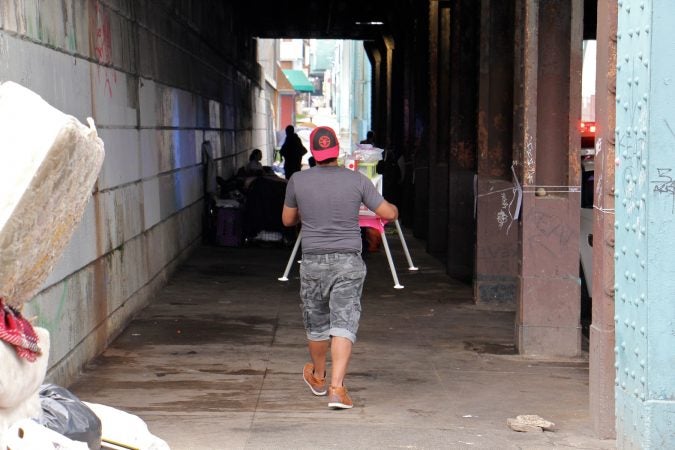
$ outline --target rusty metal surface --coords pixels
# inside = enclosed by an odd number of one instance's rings
[[[596,89],[596,120],[597,130],[594,181],[594,220],[593,233],[594,239],[593,262],[592,323],[590,332],[589,393],[591,417],[596,435],[600,438],[615,438],[614,392],[614,348],[615,344],[614,331],[614,254],[615,248],[614,225],[615,216],[614,211],[615,140],[614,135],[616,112],[616,49],[617,5],[614,0],[598,0]]]
[[[506,309],[515,309],[517,297],[518,259],[518,223],[515,219],[517,206],[516,193],[513,189],[511,170],[513,127],[513,58],[514,54],[513,37],[513,5],[509,2],[483,0],[481,12],[479,111],[478,118],[478,161],[476,213],[476,271],[474,279],[474,290],[476,303]]]
[[[580,53],[572,48],[581,45],[581,2],[577,0],[571,2],[540,2],[526,1],[517,5],[518,31],[516,37],[518,66],[516,83],[522,86],[518,91],[517,124],[522,126],[522,132],[516,133],[516,145],[520,147],[514,159],[518,162],[525,191],[522,210],[521,265],[517,322],[518,348],[521,353],[554,356],[579,356],[581,351],[581,332],[579,324],[578,244],[579,234],[579,194],[569,182],[574,179],[569,144],[571,126],[570,97],[580,84],[580,79],[570,80],[571,75],[580,65]],[[548,190],[544,196],[535,196],[535,188]],[[539,33],[544,28],[547,33]]]
[[[428,213],[427,251],[440,258],[445,258],[447,250],[448,234],[448,174],[447,157],[442,155],[450,150],[442,146],[442,140],[438,137],[446,128],[438,125],[442,122],[440,103],[447,100],[439,95],[442,91],[441,87],[449,83],[449,73],[439,70],[442,59],[440,53],[447,49],[448,43],[443,42],[444,37],[450,38],[448,32],[441,29],[443,25],[450,26],[442,20],[443,8],[439,8],[439,2],[431,1],[429,5],[429,55],[428,66],[429,124],[427,137],[428,141],[429,160],[428,179],[429,186]]]
[[[478,118],[478,174],[492,178],[511,180],[511,173],[513,130],[513,111],[514,19],[513,3],[509,2],[483,0],[481,12],[479,107]]]
[[[477,130],[476,123],[478,95],[478,60],[480,17],[480,3],[470,0],[453,0],[451,8],[451,39],[450,52],[451,56],[450,75],[449,115],[451,119],[449,126],[449,142],[450,152],[449,159],[448,234],[447,270],[449,275],[468,282],[473,281],[475,258],[475,221],[473,213],[473,184],[476,167],[476,148]]]

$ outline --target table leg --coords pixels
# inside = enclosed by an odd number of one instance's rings
[[[297,237],[291,254],[282,277],[278,278],[279,281],[288,281],[288,276],[290,272],[293,262],[300,246],[301,238],[302,231],[300,231]]]
[[[389,264],[393,279],[395,283],[394,288],[397,289],[402,289],[405,287],[400,284],[396,273],[393,261],[390,250],[385,233],[382,231],[381,233],[383,245],[385,250],[386,256]]]
[[[409,265],[409,270],[412,271],[417,271],[418,269],[419,268],[415,267],[412,261],[407,245],[398,220],[395,220],[395,224],[400,240],[401,241],[406,258]]]

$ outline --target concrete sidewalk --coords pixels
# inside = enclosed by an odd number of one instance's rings
[[[588,362],[527,360],[514,354],[514,313],[480,310],[471,303],[471,288],[448,279],[441,265],[423,251],[421,243],[408,239],[419,273],[408,273],[401,253],[394,252],[404,290],[394,290],[384,253],[367,255],[368,273],[364,294],[361,328],[346,382],[356,406],[352,410],[334,411],[327,409],[325,397],[314,397],[301,379],[302,366],[308,359],[299,308],[297,264],[288,283],[278,282],[290,250],[277,248],[247,248],[237,249],[202,247],[182,266],[158,297],[88,369],[71,388],[83,400],[106,404],[137,414],[146,421],[151,431],[167,441],[172,449],[347,448],[451,448],[535,449],[552,447],[613,448],[616,442],[593,439],[588,411]],[[537,414],[556,423],[555,432],[517,433],[507,428],[506,419],[521,414]]]

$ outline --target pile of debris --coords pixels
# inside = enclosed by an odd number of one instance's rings
[[[91,118],[88,126],[54,108],[33,92],[13,82],[0,83],[0,220],[0,367],[0,450],[45,449],[125,448],[169,449],[165,442],[151,435],[140,418],[103,405],[86,404],[62,387],[43,384],[48,366],[50,339],[48,330],[33,325],[22,313],[24,303],[30,300],[41,288],[70,239],[82,217],[104,159],[104,142],[99,138]]]

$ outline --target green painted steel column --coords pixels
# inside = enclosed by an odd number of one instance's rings
[[[675,447],[675,262],[675,109],[675,3],[671,0],[618,0],[619,11],[617,39],[616,140],[616,174],[615,181],[616,203],[615,304],[616,354],[616,431],[618,448],[666,449]]]

